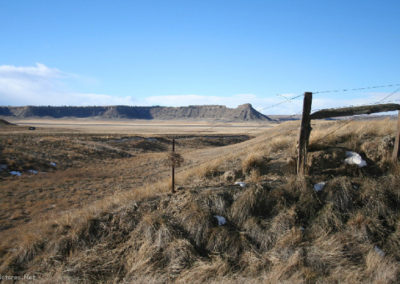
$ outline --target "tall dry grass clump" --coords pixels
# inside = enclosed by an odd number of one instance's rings
[[[400,252],[400,172],[397,166],[386,168],[370,159],[367,169],[360,169],[343,163],[343,156],[334,151],[356,150],[369,141],[380,140],[392,130],[371,130],[366,125],[362,132],[369,134],[357,142],[353,136],[363,124],[357,123],[341,130],[335,140],[328,140],[312,151],[320,153],[312,156],[311,167],[320,168],[307,177],[299,177],[286,171],[292,148],[292,140],[285,137],[273,143],[267,134],[230,149],[238,152],[226,159],[218,156],[203,160],[187,171],[187,179],[181,177],[182,189],[175,194],[168,194],[168,179],[146,185],[130,193],[122,193],[99,202],[89,210],[81,210],[42,225],[40,232],[29,237],[17,250],[4,252],[0,274],[19,275],[32,272],[41,281],[76,283],[332,283],[398,283],[400,279],[399,268]],[[234,185],[233,180],[225,183],[221,178],[221,173],[242,168],[245,184]],[[320,135],[330,131],[328,124],[321,123]],[[325,187],[317,190],[313,185],[325,181]],[[370,171],[369,166],[380,168],[380,173]],[[363,153],[365,158],[372,157],[371,153]],[[197,172],[198,183],[192,183]],[[185,158],[187,165],[194,162]],[[335,157],[335,163],[328,164]],[[251,177],[258,170],[257,176]]]
[[[242,280],[257,283],[268,281],[277,282],[319,281],[353,283],[381,281],[385,283],[394,283],[398,280],[399,234],[399,211],[398,178],[391,176],[376,183],[342,177],[330,181],[324,190],[316,193],[309,182],[295,177],[284,178],[275,186],[276,182],[248,186],[244,188],[233,186],[222,186],[205,189],[195,188],[172,195],[147,196],[110,211],[88,216],[77,226],[72,220],[57,224],[56,228],[46,242],[34,242],[25,253],[19,252],[8,265],[1,268],[14,273],[33,271],[41,278],[64,279],[74,283],[82,280],[93,283],[142,281],[183,282],[191,280],[201,282],[218,282]],[[219,225],[216,215],[226,218],[226,224]]]
[[[268,161],[268,160],[262,153],[258,152],[256,153],[251,153],[244,158],[242,162],[242,170],[244,174],[248,174],[253,170],[258,172],[259,173],[265,173],[266,169],[266,165]]]

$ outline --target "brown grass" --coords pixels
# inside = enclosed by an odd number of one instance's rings
[[[120,188],[116,194],[102,196],[81,208],[55,214],[46,222],[38,222],[43,215],[39,215],[27,225],[18,226],[18,238],[10,245],[2,243],[0,275],[35,274],[42,282],[93,283],[163,283],[167,282],[188,283],[397,283],[400,279],[399,263],[400,259],[400,172],[397,165],[386,166],[375,160],[386,147],[374,147],[375,151],[362,153],[378,171],[354,169],[342,164],[331,166],[319,162],[328,152],[327,147],[341,147],[347,150],[361,150],[364,144],[375,141],[379,144],[385,136],[391,135],[392,127],[377,130],[361,121],[337,131],[336,136],[317,143],[312,136],[312,144],[322,155],[316,155],[314,163],[319,163],[320,167],[329,166],[329,172],[322,171],[302,179],[289,172],[290,160],[294,158],[293,141],[297,135],[297,124],[288,123],[243,143],[216,148],[182,151],[186,162],[178,169],[178,182],[184,188],[173,195],[168,194],[169,169],[162,166],[165,153],[145,153],[129,158],[111,158],[106,162],[99,162],[93,167],[86,166],[82,174],[73,168],[54,172],[48,180],[5,179],[3,185],[19,186],[33,184],[34,188],[66,184],[90,188],[89,180],[98,178],[97,185],[103,184],[101,191]],[[247,187],[236,186],[221,178],[226,171],[242,172]],[[335,122],[314,125],[316,135],[322,137],[336,128]],[[327,183],[321,192],[314,192],[313,185],[321,180]],[[219,226],[215,215],[226,217],[226,225]],[[375,128],[392,122],[372,122]],[[135,185],[133,190],[123,189],[129,183]],[[353,133],[360,135],[357,141]],[[22,213],[13,209],[17,215]]]

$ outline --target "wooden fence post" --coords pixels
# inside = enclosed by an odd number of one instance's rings
[[[400,147],[400,109],[398,112],[398,120],[396,134],[394,147],[392,157],[393,161],[397,162],[400,155],[399,149]]]
[[[166,165],[172,168],[171,181],[171,192],[174,193],[175,193],[175,168],[180,167],[184,161],[183,157],[178,153],[175,152],[175,138],[173,138],[172,141],[172,151],[168,153],[168,156],[166,160],[165,161],[165,165]]]
[[[312,93],[307,91],[304,95],[303,110],[300,130],[298,144],[298,152],[297,171],[297,175],[302,176],[306,175],[306,167],[307,157],[309,138],[311,130],[310,116],[312,101]]]
[[[175,193],[175,163],[173,163],[172,166],[172,180],[171,189],[172,193]],[[175,151],[175,140],[173,137],[172,144],[172,153],[176,152]]]

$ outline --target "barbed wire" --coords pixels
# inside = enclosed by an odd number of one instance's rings
[[[341,129],[345,127],[351,123],[354,122],[354,117],[356,116],[352,116],[352,118],[348,120],[338,127],[332,131],[325,135],[321,138],[317,139],[316,142],[321,142],[319,141],[324,140],[329,136],[335,133]],[[392,92],[383,98],[372,104],[370,105],[378,104],[383,102],[394,95],[400,91],[400,87],[398,88],[397,88]],[[400,84],[393,84],[390,86],[396,86],[400,85]],[[389,87],[389,85],[387,85],[384,87]],[[370,87],[368,88],[373,88],[371,87]],[[394,101],[396,101],[395,99]],[[388,104],[388,101],[387,102]]]
[[[378,104],[384,102],[384,101],[389,102],[398,102],[398,100],[386,101],[391,97],[398,93],[400,90],[400,83],[393,83],[395,84],[379,85],[371,86],[355,88],[347,89],[338,89],[334,90],[318,91],[312,92],[312,94],[317,94],[336,93],[341,92],[360,91],[374,89],[394,87],[399,87],[395,89],[395,90],[373,104]],[[285,97],[281,94],[276,95],[284,98],[284,100],[274,104],[268,106],[261,109],[263,111],[270,109],[283,104],[291,102],[304,96],[304,94],[297,94],[291,97]],[[326,135],[321,139],[323,139],[336,132],[355,120],[351,119],[345,123],[341,125],[336,129]],[[294,118],[302,115],[302,111],[285,117],[285,120],[290,120]],[[314,112],[318,111],[323,109],[321,108],[315,109],[312,111]],[[352,106],[347,107],[354,107],[354,105],[350,105]]]
[[[379,85],[363,87],[346,89],[338,89],[319,91],[314,91],[311,93],[315,94],[332,93],[344,92],[357,91],[358,91],[374,89],[385,88],[400,86],[400,83],[395,83],[393,84],[383,85]]]
[[[380,103],[391,97],[400,91],[400,87],[398,88],[386,96],[382,99],[376,102],[376,103]]]
[[[345,127],[351,123],[354,122],[354,116],[353,118],[346,121],[344,120],[338,121],[343,123],[341,124],[343,125],[339,125],[339,127],[338,127],[332,131],[320,138],[315,141],[317,142],[321,142],[319,141],[324,140],[331,135],[335,133],[341,129]]]
[[[288,98],[284,98],[286,99],[279,102],[266,107],[262,108],[263,111],[269,109],[273,108],[280,105],[290,102],[293,100],[294,100],[303,96],[303,94],[299,95],[296,95],[292,97]],[[278,96],[280,96],[279,93]]]
[[[384,102],[387,103],[398,102],[400,99],[387,101],[387,99],[393,96],[394,95],[399,93],[400,89],[400,86],[393,91],[387,95],[383,98],[378,100],[375,102],[367,104],[360,104],[344,106],[341,108],[352,107],[363,106],[368,105],[372,105],[379,104]],[[315,109],[314,112],[321,110],[323,109]]]
[[[312,92],[312,94],[316,94],[337,93],[341,92],[360,91],[382,88],[397,87],[396,89],[381,99],[371,105],[381,103],[385,101],[387,102],[396,102],[400,101],[400,99],[388,101],[386,100],[397,94],[400,90],[400,83],[395,83],[397,84],[392,84],[375,86],[371,86],[358,88],[346,89],[338,89],[334,90],[318,91]],[[352,116],[351,119],[343,120],[338,121],[340,125],[322,137],[317,139],[316,139],[314,143],[318,143],[343,128],[347,126],[351,123],[355,121],[356,116]],[[295,95],[288,98],[284,97],[285,100],[271,105],[267,107],[263,108],[263,110],[271,109],[271,108],[287,103],[304,96],[304,93],[299,95]],[[285,120],[289,120],[294,117],[302,115],[302,110],[301,112],[285,117]],[[323,109],[315,109],[313,112],[318,111]]]
[[[337,93],[342,92],[359,91],[375,89],[384,88],[395,87],[399,87],[394,91],[389,94],[374,104],[379,103],[384,101],[394,95],[400,91],[400,83],[392,83],[394,84],[381,85],[369,86],[356,88],[344,89],[338,89],[319,91],[313,91],[312,94],[318,94]],[[288,103],[299,98],[304,96],[304,94],[297,94],[291,97],[284,97],[284,100],[283,100],[279,102],[268,106],[261,109],[263,111],[270,109],[283,104]],[[283,95],[281,94],[277,94],[277,96],[283,97]],[[296,114],[290,116],[293,116],[291,117],[298,115]],[[318,110],[313,110],[316,111]]]

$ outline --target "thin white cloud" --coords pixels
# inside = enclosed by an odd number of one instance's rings
[[[201,105],[225,105],[228,107],[235,107],[238,105],[249,102],[250,98],[254,99],[256,97],[253,95],[235,95],[231,97],[215,96],[207,96],[201,95],[190,94],[186,95],[175,95],[155,96],[151,96],[144,99],[143,102],[144,105],[153,105],[176,106]]]
[[[66,73],[64,73],[59,70],[55,68],[50,68],[40,63],[36,63],[36,65],[34,66],[20,67],[9,65],[1,65],[0,68],[0,76],[3,77],[17,77],[24,76],[27,78],[34,78],[41,77],[46,78],[53,77],[58,78],[56,77],[61,77]]]
[[[287,115],[302,114],[302,96],[294,100],[289,99],[297,96],[294,94],[288,94],[277,96],[265,97],[261,97],[254,94],[239,94],[228,97],[222,96],[210,96],[192,95],[177,95],[155,96],[148,97],[141,102],[142,105],[184,106],[193,105],[202,105],[211,104],[224,105],[233,108],[246,103],[251,103],[255,109],[267,115],[281,115],[285,114]],[[324,96],[314,96],[312,106],[313,111],[320,109],[371,104],[374,104],[387,95],[386,93],[375,94],[367,94],[362,97],[353,97],[338,99],[334,97]]]
[[[73,92],[69,91],[67,80],[79,80],[79,76],[63,72],[55,68],[51,68],[37,62],[35,66],[26,66],[20,67],[8,65],[4,65],[0,66],[0,105],[77,105],[81,106],[86,105],[120,105],[118,104],[130,105],[134,104],[133,98],[129,96],[124,97],[120,97],[104,94]]]
[[[296,94],[287,94],[276,96],[261,96],[249,93],[245,94],[238,94],[230,96],[210,96],[194,94],[183,94],[159,96],[151,96],[144,98],[139,101],[130,96],[120,97],[107,94],[89,93],[70,91],[69,82],[76,80],[82,80],[81,76],[67,73],[55,68],[51,68],[38,62],[35,66],[28,66],[20,67],[8,65],[0,65],[0,105],[75,105],[79,106],[90,105],[141,105],[150,106],[154,105],[169,106],[210,105],[224,105],[233,108],[246,103],[251,103],[255,109],[267,115],[276,114],[301,114],[302,110],[302,96],[294,100],[290,100]],[[325,108],[340,107],[354,105],[373,104],[386,97],[388,93],[369,93],[362,96],[350,95],[344,98],[326,95],[315,95],[313,101],[313,110]],[[399,99],[400,94],[389,99]]]
[[[96,105],[133,105],[135,101],[130,96],[122,97],[113,96],[104,94],[86,93],[69,93],[68,97],[68,101],[74,101],[78,103],[72,104],[69,105],[77,105],[84,106],[91,105],[89,106]]]

